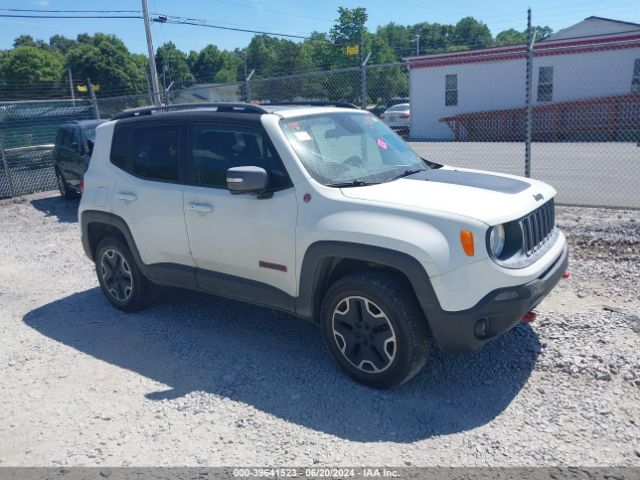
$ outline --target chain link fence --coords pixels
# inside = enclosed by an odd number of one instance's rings
[[[59,126],[67,122],[92,118],[94,114],[91,103],[87,101],[57,100],[53,101],[34,101],[0,102],[0,154],[2,162],[0,166],[0,198],[22,195],[33,192],[54,189],[56,184],[51,153]]]
[[[352,103],[377,115],[407,138],[415,150],[427,159],[449,165],[523,175],[529,170],[531,176],[552,184],[559,192],[558,203],[631,208],[640,208],[640,76],[640,41],[619,40],[614,41],[582,42],[551,42],[527,51],[526,45],[414,57],[403,63],[373,65],[224,84],[199,85],[164,93],[164,101],[171,104],[224,101],[246,101],[264,104],[286,101],[339,101]],[[55,187],[50,153],[57,127],[70,120],[100,117],[107,118],[120,111],[150,104],[149,92],[111,97],[97,97],[95,101],[0,102],[0,141],[4,152],[0,175],[0,197],[18,195]],[[531,102],[527,105],[527,79],[529,79]],[[400,113],[386,112],[390,107]]]
[[[417,150],[435,161],[463,167],[476,168],[520,175],[526,174],[549,183],[558,189],[558,203],[591,206],[640,208],[640,103],[640,29],[634,34],[602,38],[553,38],[529,48],[525,45],[420,57],[409,59],[411,100],[411,138],[424,141],[413,144]]]

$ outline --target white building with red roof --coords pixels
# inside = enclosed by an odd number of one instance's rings
[[[636,136],[640,130],[640,24],[595,17],[589,17],[579,23],[562,30],[535,44],[533,49],[532,98],[534,109],[534,140],[600,139],[605,140],[623,140],[629,135]],[[521,141],[524,134],[524,110],[526,90],[526,44],[440,54],[426,55],[407,58],[410,75],[411,137],[418,139],[496,141]]]

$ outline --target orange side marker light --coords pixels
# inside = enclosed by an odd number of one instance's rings
[[[467,256],[474,256],[474,243],[473,232],[466,230],[460,230],[460,239],[462,247],[464,251]]]

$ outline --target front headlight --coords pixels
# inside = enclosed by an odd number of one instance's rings
[[[503,224],[492,227],[490,231],[489,243],[490,253],[497,259],[502,253],[504,248],[505,242],[505,230]]]

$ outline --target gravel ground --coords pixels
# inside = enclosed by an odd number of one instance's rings
[[[82,253],[76,215],[77,202],[65,202],[49,192],[0,202],[0,339],[0,466],[184,465],[195,466],[246,465],[388,465],[504,466],[527,465],[640,466],[640,216],[638,211],[558,208],[558,221],[572,244],[572,277],[562,283],[538,309],[538,321],[521,325],[480,351],[466,354],[445,354],[434,348],[425,369],[411,383],[392,391],[377,392],[355,384],[341,374],[330,359],[315,328],[288,315],[209,296],[177,290],[166,290],[159,303],[145,312],[126,316],[110,307],[99,291],[91,263]]]

